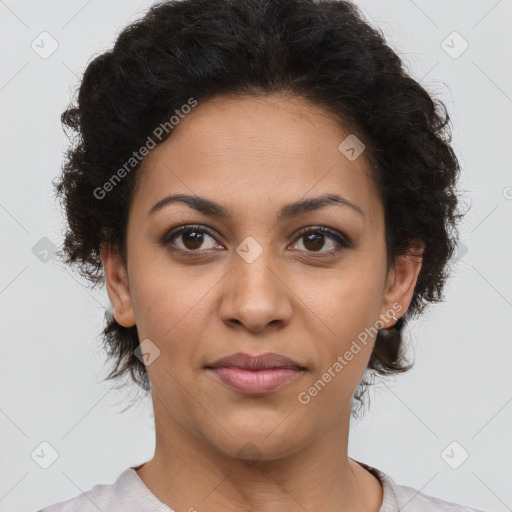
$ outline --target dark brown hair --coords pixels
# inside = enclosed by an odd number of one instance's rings
[[[455,247],[456,223],[459,219],[455,187],[460,167],[450,143],[449,117],[443,102],[432,98],[421,85],[407,74],[400,58],[386,42],[380,30],[371,26],[353,3],[345,0],[184,0],[154,4],[144,17],[122,30],[112,49],[95,57],[86,68],[79,87],[77,100],[62,115],[62,123],[76,135],[66,157],[56,191],[65,208],[68,225],[60,255],[67,264],[74,264],[93,285],[105,282],[99,252],[100,244],[107,243],[116,248],[126,261],[125,245],[128,210],[136,182],[138,164],[102,199],[95,192],[142,146],[153,131],[192,97],[201,103],[216,95],[251,94],[284,92],[294,94],[328,109],[364,142],[385,211],[386,241],[389,265],[399,255],[411,250],[411,240],[420,239],[425,243],[422,266],[410,307],[392,329],[379,331],[367,370],[353,397],[360,401],[372,376],[407,371],[413,364],[405,364],[402,330],[408,319],[422,311],[428,303],[441,300],[449,260]],[[113,366],[108,378],[117,379],[127,374],[147,392],[151,387],[144,364],[133,354],[139,343],[137,327],[124,328],[106,311],[103,343]]]

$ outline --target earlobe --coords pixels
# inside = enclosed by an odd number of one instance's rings
[[[390,270],[388,275],[381,313],[385,328],[390,328],[396,323],[393,317],[393,313],[398,320],[407,310],[412,299],[417,281],[422,265],[422,256],[424,249],[424,243],[419,241],[410,246],[410,251],[406,254],[398,256],[394,265]]]
[[[113,314],[116,321],[121,325],[125,327],[131,327],[135,325],[135,320],[126,269],[120,255],[109,246],[102,244],[100,248],[100,256],[102,261],[105,277],[107,292],[113,307]]]

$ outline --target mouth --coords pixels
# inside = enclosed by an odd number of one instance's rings
[[[263,394],[273,392],[287,384],[305,372],[306,368],[286,357],[276,354],[270,353],[254,356],[243,353],[237,353],[218,360],[214,363],[205,367],[210,372],[225,385],[243,394]]]

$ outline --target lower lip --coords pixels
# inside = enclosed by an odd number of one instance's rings
[[[303,372],[298,369],[288,369],[280,368],[254,371],[233,367],[221,367],[210,369],[223,383],[240,392],[246,394],[259,394],[268,393],[274,391],[288,383]]]

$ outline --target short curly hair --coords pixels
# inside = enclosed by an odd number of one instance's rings
[[[126,27],[119,35],[112,49],[95,57],[86,68],[79,87],[77,98],[61,115],[62,124],[76,135],[66,154],[59,181],[54,184],[65,209],[68,225],[59,255],[66,264],[74,264],[93,286],[105,282],[99,249],[103,243],[115,248],[126,262],[126,231],[129,206],[136,188],[138,163],[104,200],[95,193],[145,142],[148,136],[192,97],[201,102],[218,95],[249,95],[285,93],[301,97],[327,110],[362,140],[384,208],[388,266],[398,255],[411,253],[411,241],[419,239],[425,243],[422,266],[410,306],[393,328],[379,330],[365,374],[353,396],[359,403],[374,374],[387,375],[411,369],[404,352],[402,329],[409,318],[422,312],[428,303],[442,300],[448,265],[456,245],[457,222],[462,215],[457,209],[459,203],[455,188],[460,168],[451,143],[448,109],[408,75],[399,56],[387,44],[381,30],[373,28],[354,4],[346,0],[183,0],[162,2],[152,5],[143,17]],[[152,388],[145,366],[133,351],[140,345],[136,326],[127,328],[117,323],[109,309],[105,314],[103,344],[113,365],[107,380],[130,374],[132,380],[148,392]],[[172,134],[169,130],[159,144]]]

